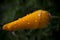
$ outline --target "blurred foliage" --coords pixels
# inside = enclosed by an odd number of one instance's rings
[[[60,25],[59,24],[60,24],[60,11],[59,11],[59,5],[58,5],[59,4],[59,1],[58,0],[55,1],[55,0],[0,0],[0,11],[1,13],[0,13],[0,40],[56,40],[57,39],[58,40],[60,38],[58,37],[60,34],[59,32],[60,32],[60,29],[59,28],[60,28]],[[19,31],[15,31],[15,32],[8,32],[8,31],[1,30],[2,27],[6,23],[13,21],[19,18],[25,16],[26,14],[30,13],[36,10],[38,10],[38,9],[43,9],[43,10],[46,10],[50,12],[52,16],[59,16],[57,18],[52,18],[50,24],[48,25],[48,28],[45,28],[45,29],[37,29],[37,30],[19,30]],[[56,37],[58,37],[58,39]],[[57,36],[57,35],[59,35]]]

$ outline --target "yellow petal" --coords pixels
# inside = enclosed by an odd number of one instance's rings
[[[13,31],[17,30],[30,29],[39,29],[47,27],[45,26],[48,25],[49,21],[50,21],[50,17],[49,12],[48,12],[44,10],[37,10],[23,17],[18,19],[15,21],[8,23],[4,25],[3,26],[3,30]]]

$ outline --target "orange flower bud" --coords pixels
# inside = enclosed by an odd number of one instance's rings
[[[34,11],[34,12],[27,15],[21,18],[20,18],[17,20],[4,25],[3,26],[3,30],[13,31],[17,30],[21,29],[19,30],[28,29],[38,29],[45,28],[48,24],[50,20],[50,17],[49,12],[42,10],[36,10],[38,11]]]

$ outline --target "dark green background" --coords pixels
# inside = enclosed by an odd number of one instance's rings
[[[58,36],[60,35],[59,31],[60,31],[59,27],[60,28],[60,25],[59,24],[60,24],[60,11],[59,11],[59,8],[60,7],[59,4],[60,3],[59,0],[0,0],[0,11],[1,13],[0,13],[0,40],[56,40],[57,39],[58,40],[59,38]],[[1,29],[4,24],[13,21],[21,17],[25,16],[25,15],[34,11],[40,9],[49,11],[52,16],[58,16],[58,17],[55,17],[51,19],[51,21],[49,25],[48,28],[45,28],[45,29],[37,29],[37,30],[19,30],[14,32],[9,32]],[[58,39],[56,37],[58,37]],[[57,36],[57,35],[59,35]]]

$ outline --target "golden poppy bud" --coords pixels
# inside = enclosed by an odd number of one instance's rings
[[[48,12],[44,10],[39,10],[35,11],[23,17],[18,19],[15,21],[8,23],[2,26],[4,27],[1,29],[11,31],[19,30],[20,28],[20,30],[27,29],[38,29],[45,28],[48,24],[50,20],[50,17],[49,12]]]

